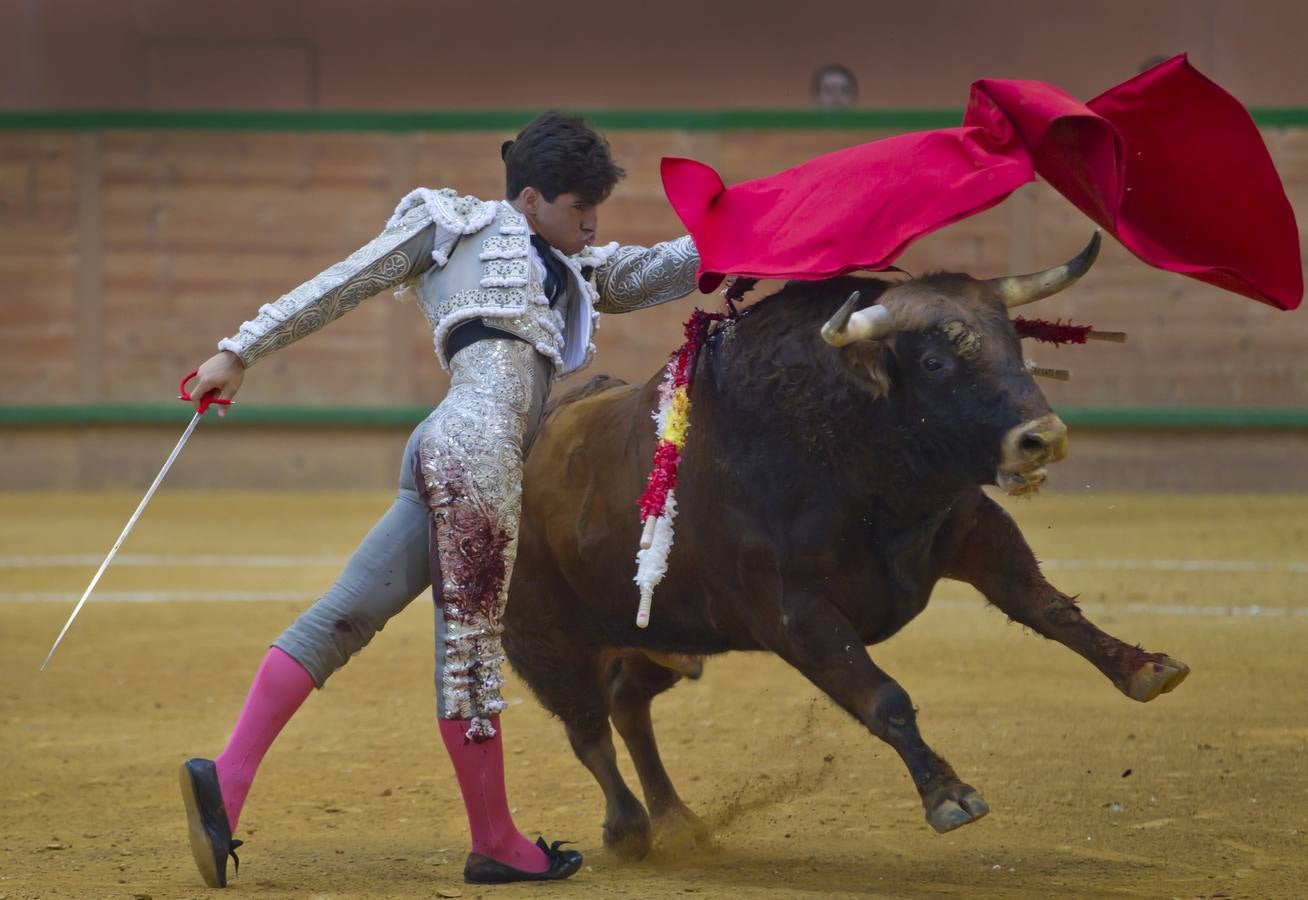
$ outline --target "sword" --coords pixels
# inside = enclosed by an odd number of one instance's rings
[[[210,405],[214,403],[224,406],[230,405],[232,400],[216,398],[217,387],[202,398],[195,414],[130,518],[57,637],[40,667],[40,671],[44,671],[50,660],[92,592],[142,513]],[[199,371],[193,371],[184,377],[179,385],[179,400],[191,401],[192,397],[185,389],[186,383],[197,375]]]

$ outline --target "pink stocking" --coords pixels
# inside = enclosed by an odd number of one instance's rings
[[[535,873],[546,871],[550,862],[541,850],[518,831],[512,820],[506,796],[504,777],[502,733],[498,716],[489,719],[496,736],[480,742],[472,742],[465,737],[470,725],[467,720],[441,719],[439,723],[441,735],[454,767],[466,808],[472,839],[472,851],[523,871]]]
[[[269,747],[315,686],[313,679],[302,666],[282,650],[274,647],[268,651],[257,672],[233,731],[224,750],[214,761],[230,830],[235,833],[239,817],[259,764]]]

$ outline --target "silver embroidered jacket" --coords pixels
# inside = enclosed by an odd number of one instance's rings
[[[684,296],[694,289],[699,256],[689,235],[648,248],[633,245],[589,247],[571,258],[555,251],[572,274],[563,297],[552,309],[544,296],[539,269],[531,265],[530,234],[525,217],[503,201],[484,201],[452,191],[421,188],[404,197],[379,237],[277,300],[262,307],[255,318],[242,324],[238,333],[219,342],[219,348],[235,352],[246,365],[318,329],[387,287],[416,288],[431,328],[440,365],[446,369],[445,338],[455,326],[474,318],[524,339],[552,361],[559,376],[584,368],[594,353],[592,338],[601,312],[621,313],[648,307]]]

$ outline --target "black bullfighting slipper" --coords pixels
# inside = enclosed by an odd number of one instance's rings
[[[214,761],[194,757],[183,764],[180,771],[180,786],[187,814],[190,844],[195,862],[206,884],[210,887],[222,888],[227,886],[226,866],[228,855],[235,862],[234,872],[239,874],[239,860],[234,852],[243,842],[232,839],[228,818],[224,807]]]
[[[539,873],[526,872],[507,865],[478,853],[470,853],[465,864],[464,873],[465,882],[475,884],[501,884],[522,881],[549,881],[566,879],[578,871],[584,859],[579,851],[560,850],[560,845],[571,842],[557,840],[548,846],[542,837],[535,844],[549,857],[549,868]]]

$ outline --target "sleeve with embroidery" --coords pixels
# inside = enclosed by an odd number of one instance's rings
[[[254,319],[244,322],[236,334],[219,342],[219,349],[234,352],[248,367],[260,358],[313,332],[359,305],[362,301],[387,288],[402,284],[429,268],[433,263],[433,248],[438,230],[425,210],[418,207],[392,220],[378,237],[343,260],[271,303],[263,305]]]
[[[696,289],[696,274],[699,263],[699,255],[691,237],[687,235],[674,240],[659,243],[649,248],[633,245],[621,246],[614,249],[594,271],[595,284],[600,294],[595,308],[602,313],[622,313],[650,307],[685,296]]]

